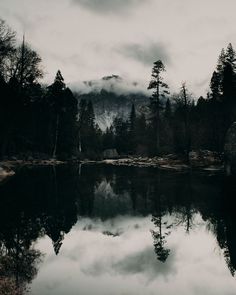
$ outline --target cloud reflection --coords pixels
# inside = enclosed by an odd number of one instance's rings
[[[171,254],[164,265],[156,259],[150,229],[155,228],[150,217],[132,217],[128,216],[118,217],[104,221],[98,219],[80,218],[77,224],[67,236],[57,260],[50,260],[52,253],[48,253],[38,277],[32,285],[33,295],[96,294],[120,294],[141,294],[157,294],[170,295],[179,294],[183,295],[196,294],[212,295],[219,294],[231,295],[236,286],[235,280],[229,274],[223,258],[213,251],[216,247],[216,242],[212,234],[206,231],[206,225],[197,214],[195,218],[199,225],[197,231],[192,231],[187,236],[183,226],[178,227],[168,238],[168,246],[171,250]],[[39,242],[38,246],[42,252],[49,252],[45,239]],[[115,237],[104,235],[103,231],[121,231],[121,235]],[[88,224],[92,225],[88,231],[83,230]]]

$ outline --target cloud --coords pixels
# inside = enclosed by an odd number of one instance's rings
[[[117,51],[124,56],[135,60],[140,62],[145,65],[149,66],[153,64],[153,62],[159,59],[161,59],[164,63],[169,64],[171,63],[171,59],[165,45],[160,43],[152,43],[149,45],[134,44],[136,43],[132,44],[127,44],[120,47]]]
[[[145,248],[141,251],[127,255],[122,259],[117,262],[112,266],[118,273],[126,275],[141,274],[145,274],[147,281],[154,280],[156,279],[158,275],[168,276],[171,275],[175,275],[177,271],[175,263],[175,254],[172,253],[165,264],[157,260],[157,258],[154,252],[153,245]]]
[[[125,13],[129,11],[145,1],[143,0],[72,0],[74,4],[75,3],[78,4],[94,12],[101,14],[114,13],[114,14],[121,13]],[[146,2],[148,1],[150,0],[146,0]]]
[[[79,81],[72,83],[69,86],[73,91],[85,94],[92,92],[98,93],[102,90],[105,90],[109,92],[115,93],[119,95],[132,94],[139,94],[137,93],[149,96],[149,92],[147,90],[147,85],[142,81],[141,80],[137,81],[131,80],[127,77],[121,77],[117,75],[110,75],[112,76],[107,76],[100,79],[81,82]]]

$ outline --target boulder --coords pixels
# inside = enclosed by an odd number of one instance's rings
[[[103,154],[103,158],[106,159],[117,159],[119,157],[118,153],[116,149],[107,149],[105,150],[104,150]]]
[[[208,167],[214,165],[220,165],[221,161],[219,155],[215,152],[207,150],[199,150],[197,151],[191,151],[189,154],[189,161],[191,166],[194,167]]]
[[[4,180],[6,178],[10,176],[12,176],[16,173],[8,167],[2,166],[0,166],[0,182]]]

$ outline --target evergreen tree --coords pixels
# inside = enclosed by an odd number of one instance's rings
[[[167,119],[170,119],[172,115],[172,113],[170,99],[168,98],[165,105],[164,117]]]
[[[137,145],[136,150],[137,154],[143,155],[147,155],[148,151],[148,141],[147,124],[146,120],[145,115],[144,113],[140,113],[142,114],[136,118],[136,143]]]
[[[132,106],[129,118],[129,130],[130,140],[129,138],[130,144],[130,151],[133,153],[135,153],[136,149],[136,112],[134,104],[132,104]]]
[[[236,72],[235,74],[236,64],[235,66],[236,58],[235,60],[236,55],[231,43],[230,43],[227,48],[225,56],[225,62],[222,74],[223,75],[222,80],[222,92],[224,106],[225,116],[225,128],[228,128],[230,124],[234,121],[235,117],[236,101]]]
[[[219,57],[216,69],[213,73],[210,84],[211,94],[210,92],[209,109],[209,124],[211,131],[210,135],[212,140],[213,145],[212,148],[221,151],[223,150],[224,142],[225,135],[232,122],[236,119],[236,58],[236,54],[231,43],[230,42],[225,51],[223,48]]]
[[[190,117],[189,119],[191,101],[190,100],[188,96],[187,91],[186,84],[184,83],[182,83],[181,92],[181,98],[183,106],[183,113],[184,129],[184,133],[185,151],[187,161],[189,161],[189,153],[191,149],[191,141],[190,122]]]
[[[55,158],[58,154],[63,156],[70,155],[76,152],[77,140],[77,102],[69,88],[66,88],[63,77],[59,69],[58,71],[53,84],[48,87],[47,100],[51,109],[50,120],[49,124],[51,128],[49,130],[53,131],[48,133],[52,135],[51,139],[52,147],[52,157]]]
[[[150,99],[150,107],[152,115],[152,123],[155,131],[156,143],[155,145],[156,149],[156,153],[160,153],[160,128],[161,120],[160,116],[161,102],[161,97],[164,97],[168,92],[167,90],[168,86],[167,84],[163,82],[163,78],[161,75],[165,70],[164,64],[163,64],[161,60],[159,60],[155,62],[152,70],[152,79],[149,84],[148,89],[153,89],[153,93],[151,98]]]
[[[64,98],[63,96],[65,88],[64,78],[62,76],[60,70],[58,70],[55,77],[54,82],[53,84],[48,87],[48,100],[52,111],[51,116],[53,116],[51,124],[52,124],[53,135],[52,142],[52,157],[55,158],[57,154],[58,143],[58,139],[60,126],[60,120],[63,110],[64,112],[64,107],[63,102],[64,104]]]
[[[102,142],[103,150],[109,149],[113,149],[115,146],[114,141],[114,137],[113,126],[112,126],[109,128],[107,127],[105,132],[102,137]]]
[[[79,143],[78,142],[79,148],[79,152],[82,152],[83,141],[84,135],[86,131],[86,125],[85,121],[86,117],[86,113],[87,103],[85,99],[81,99],[79,105],[79,125],[78,123],[79,129],[79,135],[78,139]]]
[[[86,101],[85,99],[81,99],[79,105],[79,125],[78,123],[79,129],[79,151],[83,153],[85,153],[89,156],[96,157],[96,155],[95,154],[101,151],[102,139],[101,131],[100,130],[98,126],[95,122],[95,115],[93,105],[91,101]]]
[[[118,152],[118,153],[122,154],[127,154],[129,150],[129,123],[128,121],[124,121],[122,118],[116,117],[113,124],[114,128],[115,136],[115,145]]]

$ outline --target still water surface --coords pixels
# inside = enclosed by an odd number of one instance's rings
[[[233,179],[226,179],[221,175],[212,175],[204,173],[170,173],[151,168],[122,167],[90,165],[91,166],[68,166],[33,168],[26,168],[0,187],[0,276],[12,279],[23,291],[27,285],[30,294],[35,295],[139,295],[148,294],[215,295],[219,294],[230,295],[236,294],[236,280],[234,276],[236,265],[236,221],[235,208],[236,186]]]

